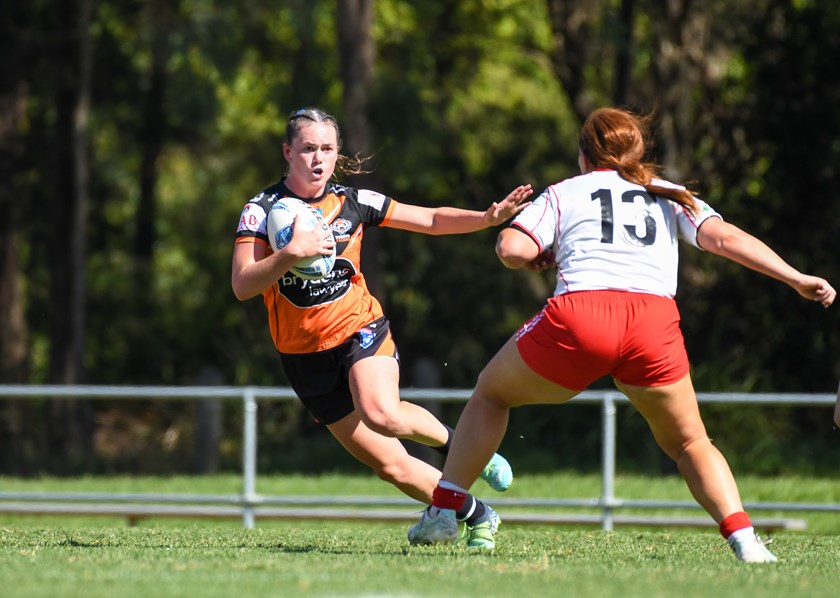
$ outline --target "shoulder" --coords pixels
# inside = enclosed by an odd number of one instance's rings
[[[588,173],[575,175],[562,180],[548,186],[544,192],[550,200],[551,198],[559,200],[563,197],[576,197],[583,193],[594,189],[605,188],[612,188],[619,185],[627,185],[616,171],[593,171]]]
[[[291,194],[281,181],[273,184],[267,187],[252,197],[248,202],[246,206],[250,206],[257,205],[268,211],[273,203],[281,198],[290,196]]]
[[[348,200],[364,207],[379,211],[385,210],[392,199],[386,195],[376,191],[368,189],[362,189],[334,184],[331,184],[331,191],[337,195],[343,196]]]
[[[359,204],[365,206],[370,206],[380,210],[388,198],[385,195],[378,192],[366,189],[361,189],[335,183],[330,183],[327,189],[327,194],[332,194],[342,199],[348,200],[353,203]]]
[[[651,181],[651,184],[662,187],[672,189],[685,190],[686,188],[684,185],[678,184],[668,180],[654,177]]]

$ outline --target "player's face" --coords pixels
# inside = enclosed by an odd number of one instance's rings
[[[330,123],[313,123],[299,129],[291,145],[283,144],[284,155],[290,166],[289,175],[285,182],[292,191],[304,198],[313,198],[322,195],[326,186],[334,172],[338,156],[337,134],[335,129]]]

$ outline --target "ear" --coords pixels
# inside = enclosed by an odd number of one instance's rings
[[[578,163],[581,173],[582,174],[586,174],[592,171],[592,166],[582,149],[580,149],[579,152]]]
[[[285,143],[283,143],[283,148],[282,146],[283,152],[284,158],[285,158],[287,162],[291,162],[291,149],[289,145]]]

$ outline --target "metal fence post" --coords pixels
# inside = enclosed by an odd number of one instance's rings
[[[245,389],[243,396],[243,481],[242,512],[243,526],[248,529],[254,528],[255,523],[254,505],[256,498],[256,458],[257,448],[256,444],[257,438],[257,404],[254,391],[251,387]]]
[[[602,530],[607,531],[613,531],[614,527],[613,512],[613,507],[615,500],[615,473],[616,451],[616,408],[614,400],[614,393],[607,393],[602,400],[602,513]]]

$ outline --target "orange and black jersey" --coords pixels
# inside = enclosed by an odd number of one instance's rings
[[[387,222],[396,203],[392,198],[369,190],[351,188],[329,183],[322,197],[312,199],[300,198],[321,212],[330,224],[336,241],[336,259],[332,273],[320,280],[304,280],[289,272],[262,293],[268,313],[270,331],[277,350],[282,353],[295,354],[318,352],[338,346],[367,324],[383,316],[381,305],[370,293],[360,269],[360,254],[364,231],[368,226],[381,226]],[[280,181],[252,198],[244,207],[236,234],[235,243],[254,242],[264,246],[267,254],[271,254],[266,225],[266,216],[274,202],[283,197],[298,197]]]

